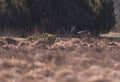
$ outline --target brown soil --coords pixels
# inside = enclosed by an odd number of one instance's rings
[[[107,39],[109,38],[105,35],[101,40],[93,39],[90,38],[81,40],[78,38],[62,38],[54,44],[50,45],[43,39],[40,38],[36,40],[31,40],[28,38],[24,39],[20,38],[8,37],[1,37],[0,40],[0,82],[120,82],[120,43],[118,39],[116,41],[112,39]]]

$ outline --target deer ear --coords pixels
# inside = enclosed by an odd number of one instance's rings
[[[70,32],[73,33],[76,31],[76,26],[74,26],[72,27]]]

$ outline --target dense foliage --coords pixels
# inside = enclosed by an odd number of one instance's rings
[[[114,0],[115,8],[116,19],[119,23],[120,21],[120,0]]]
[[[19,34],[26,35],[31,33],[35,30],[41,30],[52,33],[61,32],[65,31],[66,32],[70,32],[73,26],[76,26],[76,31],[85,30],[89,30],[92,34],[97,35],[100,33],[105,33],[109,31],[114,25],[115,18],[114,13],[113,1],[111,0],[0,0],[0,29],[3,33],[6,30],[13,31],[13,30],[18,32]]]
[[[120,0],[114,0],[115,11],[116,17],[116,28],[115,29],[119,31],[120,29]]]

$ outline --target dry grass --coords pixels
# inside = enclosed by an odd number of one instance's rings
[[[120,42],[118,41],[112,41],[108,39],[103,39],[103,38],[100,40],[92,39],[92,43],[85,40],[81,40],[78,38],[71,38],[65,39],[67,38],[61,38],[60,40],[49,45],[46,39],[38,38],[34,40],[34,37],[26,38],[24,39],[11,37],[1,37],[0,46],[0,82],[119,82],[120,80]],[[9,41],[5,41],[9,39]]]

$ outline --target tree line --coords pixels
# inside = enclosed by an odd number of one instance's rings
[[[63,31],[64,31],[69,33],[73,26],[77,27],[76,28],[76,31],[87,30],[91,32],[91,34],[95,35],[99,35],[101,33],[107,33],[115,24],[114,4],[115,3],[111,0],[0,0],[0,32],[3,33],[7,30],[10,31],[16,32],[22,36],[27,36],[34,32],[36,30],[45,32],[54,33],[61,32],[61,35]]]

